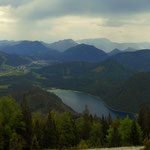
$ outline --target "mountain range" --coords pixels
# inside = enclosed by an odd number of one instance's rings
[[[70,48],[63,52],[59,52],[58,50],[52,49],[47,47],[42,43],[38,41],[23,41],[19,43],[11,46],[7,46],[3,48],[1,48],[1,51],[10,54],[16,54],[18,55],[32,57],[41,59],[45,59],[63,61],[86,61],[93,62],[102,61],[108,57],[106,53],[103,51],[98,49],[93,46],[82,44],[76,45],[75,43],[76,46]]]
[[[79,44],[75,46],[68,49],[63,52],[61,52],[57,50],[46,47],[42,42],[36,41],[22,41],[20,42],[16,42],[11,45],[3,47],[2,49],[0,46],[0,50],[2,51],[1,55],[9,57],[7,60],[6,65],[9,61],[10,62],[9,64],[14,66],[20,63],[21,65],[27,63],[28,63],[26,58],[23,57],[30,57],[30,59],[51,60],[55,60],[58,62],[74,62],[78,61],[93,62],[100,62],[110,58],[112,58],[117,61],[121,64],[126,66],[132,69],[134,69],[141,72],[142,71],[150,71],[150,50],[148,49],[140,50],[136,51],[135,49],[131,48],[127,48],[126,50],[122,51],[118,49],[115,49],[109,53],[107,53],[91,45],[83,44]],[[5,59],[3,58],[5,57],[1,57],[0,61],[1,65]],[[61,41],[61,43],[64,42],[68,42],[68,40],[64,40],[66,41]],[[15,56],[15,60],[13,62],[13,60]],[[9,41],[5,41],[6,43]]]
[[[2,96],[16,89],[17,85],[15,84],[20,84],[24,86],[28,83],[39,86],[45,88],[54,87],[58,88],[65,89],[75,90],[88,93],[102,98],[105,103],[112,108],[119,110],[124,111],[138,112],[141,103],[146,103],[150,106],[148,100],[150,96],[149,91],[149,79],[150,65],[150,49],[136,50],[132,48],[127,48],[126,50],[122,51],[118,49],[114,49],[111,53],[107,53],[102,50],[95,47],[95,46],[84,44],[78,44],[66,50],[61,52],[55,49],[49,48],[43,43],[38,41],[23,41],[12,43],[7,46],[8,41],[2,42],[7,44],[4,47],[0,47],[0,65],[2,69],[8,66],[15,67],[21,65],[30,64],[34,60],[57,60],[57,63],[46,66],[41,66],[37,68],[30,68],[26,74],[17,76],[13,75],[9,76],[1,76],[0,79],[1,80],[0,87],[8,87],[0,90],[0,95]],[[31,101],[31,106],[34,111],[36,109],[32,106],[35,105],[38,111],[39,105],[44,107],[40,109],[43,111],[47,111],[46,108],[47,102],[45,99],[45,95],[48,99],[50,98],[46,96],[47,94],[41,91],[44,94],[38,95],[44,98],[43,104],[36,96],[37,102],[37,106],[35,103],[35,94],[38,89],[34,91],[30,91],[26,93],[33,92],[33,98],[31,94],[28,98],[32,97],[33,103]],[[60,105],[60,102],[55,108]],[[134,109],[131,107],[135,105]],[[68,111],[70,109],[64,108]]]
[[[110,52],[115,49],[118,49],[122,51],[133,51],[143,49],[149,49],[150,47],[150,43],[146,42],[140,43],[121,43],[113,42],[107,39],[103,38],[100,38],[96,39],[86,39],[75,41],[71,39],[68,39],[57,41],[53,43],[48,43],[40,41],[11,41],[6,40],[0,41],[0,50],[1,50],[6,47],[9,47],[17,45],[23,42],[24,43],[26,42],[26,44],[29,43],[34,45],[35,42],[42,44],[41,48],[43,46],[44,46],[49,49],[56,50],[60,52],[63,52],[72,47],[74,47],[78,45],[79,44],[83,44],[92,45],[99,49],[100,49],[106,52]],[[45,49],[44,47],[43,49]]]
[[[129,48],[136,49],[136,50],[145,49],[149,49],[150,47],[150,43],[142,42],[144,43],[121,43],[113,42],[107,39],[103,38],[99,38],[95,39],[85,39],[76,41],[79,43],[82,43],[90,45],[94,45],[96,47],[105,51],[105,52],[109,52],[116,48],[120,50],[125,50]]]

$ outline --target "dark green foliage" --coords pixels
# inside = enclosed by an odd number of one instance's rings
[[[144,141],[144,146],[145,146],[144,150],[150,150],[150,139],[148,138],[147,137]]]
[[[20,103],[20,100],[24,94],[24,93],[26,94],[26,98],[29,106],[32,112],[36,112],[39,111],[43,113],[43,114],[47,114],[50,110],[54,110],[60,112],[69,112],[74,115],[76,115],[78,114],[69,107],[70,106],[65,105],[59,97],[54,94],[36,86],[29,85],[27,84],[28,86],[21,89],[19,89],[15,90],[18,92],[12,92],[11,95],[13,97]],[[20,83],[18,87],[19,88],[20,88]]]
[[[38,146],[39,148],[43,147],[43,140],[44,132],[45,122],[43,122],[43,118],[41,113],[40,112],[36,112],[38,113],[35,113],[31,116],[33,116],[33,122],[32,120],[33,124],[33,137],[36,138],[37,144],[38,142]]]
[[[130,136],[132,131],[131,126],[132,128],[132,120],[130,120],[128,116],[127,117],[123,119],[120,123],[119,130],[119,132],[121,136],[121,144],[124,145],[130,145],[131,141],[131,137]]]
[[[22,134],[21,134],[24,130],[24,124],[22,120],[22,116],[21,111],[19,106],[13,99],[5,97],[4,97],[0,99],[0,149],[4,150],[11,149],[15,150],[16,147],[18,147],[18,150],[19,150],[19,147],[21,147],[23,142]],[[19,143],[17,142],[21,142],[21,144]]]
[[[138,73],[133,76],[130,78],[120,86],[118,88],[114,89],[109,93],[108,94],[104,99],[105,102],[115,109],[124,111],[129,112],[131,112],[138,113],[140,109],[141,104],[146,104],[149,108],[150,106],[150,100],[149,102],[150,96],[150,74],[149,72],[147,73]],[[133,106],[134,104],[134,108]]]
[[[64,134],[61,134],[59,138],[59,144],[58,142],[59,147],[58,145],[59,150],[61,150],[65,147],[66,147],[67,144],[66,139],[64,136]]]
[[[56,146],[57,144],[58,146],[58,133],[56,127],[55,121],[51,114],[51,112],[49,112],[45,125],[43,130],[44,130],[43,142],[43,146],[46,148],[55,148]]]
[[[30,64],[32,60],[30,58],[16,55],[8,55],[5,60],[5,63],[3,63],[9,66],[15,66],[13,67],[18,66],[29,64]]]
[[[67,89],[80,91],[92,94],[100,97],[103,98],[114,89],[128,78],[135,74],[135,71],[134,71],[123,66],[116,62],[115,60],[110,59],[100,63],[90,63],[80,62],[64,63],[52,65],[50,66],[44,67],[38,70],[33,70],[33,72],[35,72],[46,78],[45,80],[39,81],[43,86],[50,87],[55,87],[63,89]],[[111,106],[110,102],[108,104]],[[30,76],[31,78],[31,73]]]
[[[131,128],[131,132],[130,137],[131,135],[130,139],[131,137],[130,141],[131,139],[131,144],[137,146],[135,145],[139,145],[142,144],[140,139],[141,139],[142,134],[141,136],[140,133],[138,130],[138,126],[136,121],[134,120],[133,120]]]
[[[128,52],[120,53],[116,55],[112,56],[112,58],[113,58],[119,62],[120,63],[126,66],[139,71],[141,72],[143,71],[147,72],[150,71],[150,50],[140,50],[138,51],[132,52]]]
[[[142,104],[139,112],[138,121],[138,122],[140,125],[143,131],[144,138],[149,136],[150,132],[150,112],[148,107],[146,106],[148,105],[143,104],[143,106]]]
[[[104,114],[101,118],[100,122],[102,126],[102,131],[103,135],[102,133],[103,136],[102,141],[103,145],[106,141],[107,130],[109,129],[109,125],[110,125],[108,121],[107,123],[107,119],[108,118],[104,117]]]
[[[83,128],[82,137],[84,140],[88,140],[90,132],[91,126],[90,128],[91,122],[90,117],[90,113],[88,109],[88,107],[86,104],[85,109],[83,112],[83,117],[84,121]]]
[[[101,124],[97,122],[93,122],[93,123],[91,127],[90,134],[89,132],[89,137],[87,138],[89,138],[88,142],[90,147],[101,147],[103,143],[103,139],[102,141],[103,137],[102,127]]]
[[[25,142],[25,148],[26,150],[30,150],[32,145],[33,128],[32,123],[32,117],[30,109],[27,102],[26,95],[24,95],[21,103],[21,109],[23,117],[23,121],[25,125],[25,130],[23,134],[26,144]]]
[[[73,148],[71,147],[84,148],[94,148],[106,146],[109,147],[114,147],[132,145],[138,145],[142,144],[142,131],[140,125],[135,120],[131,121],[128,117],[122,120],[117,119],[112,121],[110,114],[107,118],[99,118],[96,116],[93,117],[90,113],[87,106],[81,116],[72,118],[72,115],[66,112],[60,113],[52,111],[48,113],[46,118],[42,116],[42,114],[38,112],[31,114],[25,95],[21,104],[21,109],[19,106],[13,99],[6,97],[0,99],[0,150],[30,150],[53,149],[60,149],[58,150]],[[145,140],[144,142],[147,150],[148,150],[149,146],[149,140]],[[144,118],[141,112],[141,119]]]
[[[114,109],[127,111],[130,110],[129,107],[133,107],[127,103],[132,100],[126,100],[131,98],[128,93],[126,94],[124,89],[126,85],[128,89],[136,85],[128,87],[127,85],[131,83],[126,81],[127,79],[136,73],[136,72],[121,65],[113,59],[110,59],[100,63],[73,62],[71,63],[64,63],[52,65],[38,69],[33,70],[29,73],[23,76],[0,77],[0,85],[9,85],[8,89],[4,89],[0,91],[0,95],[6,95],[11,92],[15,90],[19,91],[20,88],[24,90],[23,87],[27,84],[33,84],[42,86],[47,88],[52,87],[63,89],[67,89],[80,91],[92,94],[93,95],[101,97],[107,105]],[[37,103],[34,102],[30,110],[40,107],[41,111],[46,111],[45,114],[49,111],[47,103],[46,97],[40,94],[36,94],[36,96],[31,98]],[[136,95],[134,99],[134,104],[137,104],[134,108],[133,112],[138,112],[139,108],[138,108],[138,103],[136,101]],[[36,77],[34,72],[42,77],[40,79]],[[41,106],[41,100],[43,97],[43,106]],[[144,89],[148,90],[148,88],[142,88]],[[145,97],[149,95],[148,92]],[[138,88],[134,88],[135,91]],[[30,102],[30,97],[28,97],[28,98]],[[135,93],[134,91],[130,94]],[[148,80],[146,78],[146,83]],[[140,94],[140,92],[135,92],[138,93]],[[127,95],[127,97],[123,96]],[[117,95],[123,95],[122,96]],[[46,95],[48,94],[43,94]]]
[[[118,129],[120,124],[120,120],[116,119],[110,127],[108,131],[108,135],[106,137],[107,143],[108,141],[108,146],[111,147],[117,147],[121,146],[121,136]]]
[[[5,65],[16,67],[15,66],[25,65],[31,63],[31,59],[30,59],[26,57],[15,55],[8,54],[1,52],[0,53],[0,66]]]
[[[111,125],[113,120],[112,119],[111,114],[109,112],[108,119],[108,126],[110,126]]]
[[[22,137],[14,132],[12,135],[11,139],[10,140],[10,146],[9,150],[22,150],[24,145],[24,141]]]
[[[31,146],[31,150],[40,150],[40,148],[38,140],[36,136],[34,136],[32,140]]]
[[[55,115],[56,125],[56,126],[58,130],[59,136],[60,134],[59,141],[62,144],[61,142],[63,142],[63,146],[67,147],[71,147],[75,145],[74,144],[76,140],[76,136],[74,130],[73,126],[74,127],[72,120],[72,116],[68,113],[65,112],[61,114],[56,113]],[[63,140],[63,141],[60,140],[64,139]]]

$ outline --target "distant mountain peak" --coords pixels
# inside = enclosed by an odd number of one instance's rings
[[[26,44],[39,45],[44,45],[39,41],[29,41],[26,40],[22,41],[18,44]]]
[[[71,39],[65,39],[63,40],[62,40],[49,44],[46,45],[47,47],[58,50],[58,51],[63,52],[68,49],[77,45],[78,45],[76,42]]]
[[[108,55],[103,51],[91,45],[81,44],[78,45],[74,47],[70,48],[63,53],[62,55],[63,57],[62,56],[62,61],[79,61],[94,62],[98,62],[102,61],[108,57]]]
[[[110,56],[112,56],[122,52],[122,51],[116,48],[114,49],[110,52],[107,54]]]
[[[74,47],[81,47],[85,48],[88,47],[89,49],[89,47],[98,49],[95,47],[95,46],[82,43],[83,44],[79,44],[76,46]]]
[[[133,52],[138,50],[131,47],[128,47],[128,48],[123,51],[126,52]]]

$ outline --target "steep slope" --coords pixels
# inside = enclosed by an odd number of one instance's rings
[[[61,52],[63,52],[68,49],[77,45],[78,45],[76,42],[71,39],[66,39],[64,40],[60,40],[60,41],[49,44],[45,44],[46,46],[52,49],[55,49]]]
[[[95,62],[99,62],[104,60],[109,56],[106,53],[101,50],[98,49],[93,46],[89,45],[81,44],[79,45],[78,45],[67,50],[63,53],[62,52],[61,60],[64,61],[68,62],[70,61],[74,62],[72,61],[80,61]]]
[[[141,71],[145,71],[144,72],[150,71],[150,50],[138,50],[140,51],[130,52],[120,53],[111,57],[112,58],[116,60],[120,63],[124,65],[133,69],[137,69],[135,70],[143,72]]]
[[[112,91],[109,95],[108,94],[106,98],[105,96],[105,101],[114,108],[117,109],[130,112],[138,113],[141,104],[145,104],[149,106],[150,109],[150,74],[150,73],[138,73],[136,74],[130,78],[121,86],[116,89],[112,89]]]
[[[11,93],[11,96],[15,99],[20,103],[20,102],[24,95],[25,93],[27,101],[33,113],[34,112],[40,111],[44,114],[48,113],[50,110],[54,110],[58,112],[69,112],[74,115],[76,114],[78,114],[69,107],[63,103],[61,99],[54,94],[50,92],[45,91],[38,87],[33,86],[26,89],[23,89],[15,91],[16,92]]]

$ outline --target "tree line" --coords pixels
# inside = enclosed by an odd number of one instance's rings
[[[59,113],[54,111],[50,111],[45,117],[40,112],[32,113],[31,112],[27,102],[26,96],[24,96],[22,101],[20,105],[13,99],[9,97],[0,98],[0,150],[31,150],[54,149],[60,149],[58,150],[66,149],[74,147],[78,148],[82,148],[113,147],[128,146],[135,145],[143,145],[143,143],[150,145],[150,140],[149,142],[150,134],[150,114],[149,110],[146,105],[142,105],[139,114],[137,118],[131,119],[127,116],[126,118],[122,119],[117,118],[114,120],[112,120],[110,113],[108,117],[98,117],[95,115],[91,115],[89,111],[87,105],[81,115],[77,116],[73,116],[69,113],[65,112],[63,113]]]

